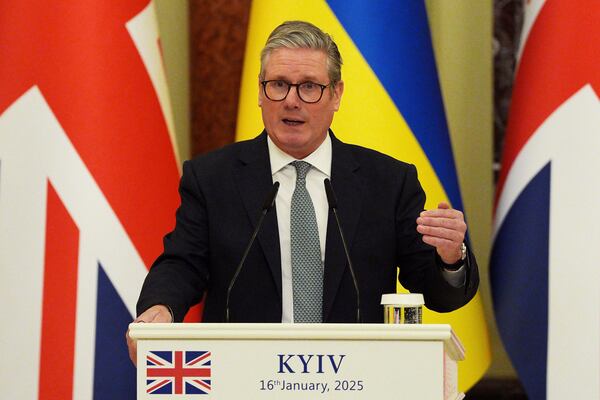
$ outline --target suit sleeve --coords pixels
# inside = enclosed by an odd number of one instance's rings
[[[416,230],[416,221],[425,204],[425,194],[418,180],[416,168],[411,164],[405,177],[397,205],[396,214],[397,247],[397,263],[400,268],[399,279],[401,284],[411,292],[424,294],[426,306],[430,309],[439,312],[448,312],[459,308],[468,303],[477,291],[479,280],[477,264],[473,253],[469,250],[466,264],[466,278],[465,285],[461,287],[452,286],[447,282],[442,273],[442,263],[433,247],[423,242],[422,237]]]
[[[179,189],[181,203],[176,213],[176,225],[173,231],[166,235],[164,239],[164,251],[153,264],[144,282],[137,305],[137,315],[154,305],[159,304],[170,306],[176,323],[182,321],[189,308],[201,300],[209,279],[208,256],[208,223],[205,200],[197,180],[191,163],[187,160],[183,165],[183,172]]]

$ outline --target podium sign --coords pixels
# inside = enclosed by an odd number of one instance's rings
[[[459,399],[463,396],[457,392],[457,361],[464,359],[464,350],[449,325],[324,324],[130,324],[130,335],[138,340],[137,371],[137,400],[164,399],[393,399]]]

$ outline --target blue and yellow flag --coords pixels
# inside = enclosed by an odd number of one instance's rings
[[[253,2],[250,19],[241,91],[237,130],[237,140],[252,138],[263,128],[257,97],[260,52],[270,32],[285,20],[304,20],[314,24],[333,36],[343,57],[342,78],[345,84],[340,110],[335,117],[332,128],[341,140],[371,148],[417,166],[420,180],[427,194],[426,208],[435,208],[440,201],[448,201],[454,208],[463,209],[433,51],[425,5],[422,0],[399,3],[389,1],[329,0],[287,1],[259,0]],[[424,317],[425,323],[450,323],[467,350],[467,359],[459,365],[459,389],[464,391],[470,387],[483,375],[491,360],[488,336],[479,293],[467,306],[448,314],[440,314],[426,310]]]

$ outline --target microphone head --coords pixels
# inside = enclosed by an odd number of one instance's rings
[[[329,179],[326,178],[324,181],[324,184],[327,197],[330,209],[337,209],[337,199],[335,193],[334,193],[332,185]]]
[[[275,181],[273,185],[270,192],[268,194],[263,205],[262,209],[267,211],[271,209],[274,203],[275,198],[278,192],[279,187],[280,185],[278,181]]]

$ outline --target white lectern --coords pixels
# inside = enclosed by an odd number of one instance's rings
[[[137,399],[415,399],[461,399],[465,396],[457,391],[457,362],[464,359],[464,349],[449,325],[321,324],[130,324],[130,336],[138,341],[137,368]]]

